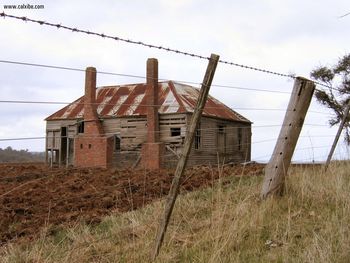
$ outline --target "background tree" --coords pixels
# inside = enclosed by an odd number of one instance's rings
[[[316,90],[315,93],[318,102],[332,110],[334,114],[329,121],[329,125],[333,126],[342,121],[343,115],[344,110],[350,98],[350,53],[340,58],[337,64],[330,68],[326,66],[321,66],[315,69],[311,73],[311,78],[317,81],[327,85],[329,87],[322,90]],[[346,121],[344,126],[345,136],[345,140],[349,146],[350,144],[350,137],[349,124],[350,118],[348,117]]]
[[[41,152],[29,152],[28,149],[24,150],[18,150],[12,149],[9,145],[8,147],[4,149],[0,148],[0,163],[13,162],[44,162],[45,160],[45,153]]]

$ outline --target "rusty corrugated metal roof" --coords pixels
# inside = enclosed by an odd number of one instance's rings
[[[147,114],[146,89],[147,85],[143,83],[139,84],[114,86],[106,86],[97,89],[97,96],[96,101],[98,114],[100,118],[131,116],[141,116]],[[160,104],[159,113],[180,113],[193,112],[199,95],[199,89],[191,86],[171,81],[159,82],[159,93],[158,95]],[[203,115],[215,117],[230,120],[246,122],[250,121],[211,96],[209,95],[206,105],[203,111]],[[83,96],[50,116],[45,120],[74,119],[83,118],[84,110],[84,96]]]

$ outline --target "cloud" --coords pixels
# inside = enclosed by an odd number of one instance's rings
[[[52,22],[159,45],[183,50],[208,56],[212,53],[217,53],[225,60],[285,73],[293,72],[308,77],[310,71],[319,64],[332,63],[340,56],[348,51],[349,35],[347,31],[349,19],[336,19],[348,6],[347,1],[339,0],[331,3],[324,0],[316,2],[267,0],[228,1],[191,0],[169,1],[163,0],[105,1],[100,3],[80,1],[42,1],[46,9],[39,11],[29,10],[13,11],[15,15],[23,15]],[[207,65],[207,61],[107,39],[86,35],[5,18],[0,20],[0,33],[2,37],[0,47],[3,52],[0,59],[13,60],[80,68],[95,66],[98,70],[144,76],[146,59],[150,57],[158,57],[160,66],[159,73],[161,78],[201,82]],[[8,99],[46,100],[55,101],[72,101],[83,94],[84,80],[84,73],[4,64],[0,64],[2,79],[0,84],[1,98]],[[45,130],[45,124],[42,119],[62,106],[26,105],[6,105],[0,116],[7,124],[1,130],[1,137],[42,134]],[[283,78],[242,68],[219,64],[214,80],[216,84],[263,89],[290,91],[294,83]],[[212,87],[211,94],[233,108],[285,108],[289,99],[289,95],[274,93],[262,93]],[[264,124],[279,124],[283,120],[284,112],[272,111],[238,111],[258,125]],[[143,82],[143,79],[98,75],[97,85]],[[259,129],[253,130],[253,140],[256,141],[278,136],[278,127],[264,130]],[[275,142],[253,145],[253,156],[270,154]],[[326,123],[327,116],[310,115],[308,122]],[[30,141],[22,147],[42,148],[42,142]],[[308,129],[311,136],[317,132],[326,132],[330,131],[326,126],[317,130]],[[311,109],[321,109],[316,104],[312,104]],[[313,144],[324,141],[313,139]],[[310,145],[304,140],[301,144]]]

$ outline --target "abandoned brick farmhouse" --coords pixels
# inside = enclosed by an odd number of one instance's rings
[[[144,167],[150,169],[156,169],[176,166],[199,94],[199,90],[191,86],[171,81],[158,82],[158,61],[154,59],[147,59],[147,83],[113,86],[108,86],[96,88],[96,69],[92,67],[87,68],[85,74],[85,95],[46,118],[46,162],[51,165],[85,167]],[[190,166],[204,164],[215,164],[219,162],[245,162],[250,160],[251,148],[251,122],[213,97],[209,96],[202,114],[201,122],[197,128],[190,156],[187,163]]]

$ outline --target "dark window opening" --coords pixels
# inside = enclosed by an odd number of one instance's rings
[[[61,138],[60,153],[60,157],[61,161],[65,162],[66,164],[67,160],[67,145],[68,141],[67,136],[67,127],[61,127]]]
[[[221,125],[218,125],[218,133],[220,134],[224,134],[225,132],[225,126]]]
[[[115,136],[115,151],[120,151],[121,149],[121,141],[119,137],[117,136]]]
[[[80,149],[83,149],[83,144],[80,144]]]
[[[78,123],[78,133],[84,133],[84,122],[82,121]]]
[[[61,137],[66,137],[67,135],[67,128],[65,127],[61,127]]]
[[[180,136],[181,134],[181,128],[170,128],[171,135],[172,137],[176,136]]]
[[[197,127],[195,134],[195,139],[194,137],[195,141],[195,149],[200,149],[201,145],[201,134],[200,125],[198,125],[198,129]]]
[[[91,149],[92,145],[90,144],[89,143],[88,148]]]

